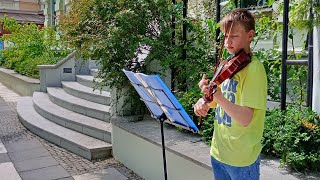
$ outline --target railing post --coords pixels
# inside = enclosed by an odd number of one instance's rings
[[[289,0],[284,0],[283,19],[283,29],[282,48],[282,58],[281,62],[282,66],[281,81],[281,110],[285,110],[286,108],[286,92],[287,74],[287,65],[286,67],[287,55],[288,37],[288,26],[289,16],[288,18],[289,10]]]

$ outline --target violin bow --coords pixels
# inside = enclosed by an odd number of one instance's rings
[[[223,39],[219,53],[218,58],[216,61],[215,67],[214,70],[214,74],[216,73],[219,65],[220,65],[222,53],[224,48],[225,35],[223,38]],[[227,41],[227,43],[229,38],[233,25],[233,20],[231,23],[231,26],[228,33]],[[214,81],[214,79],[211,80]]]

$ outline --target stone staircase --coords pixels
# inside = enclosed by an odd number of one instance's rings
[[[97,70],[91,70],[91,75],[76,75],[76,81],[61,81],[62,87],[46,87],[47,93],[41,92],[34,92],[32,97],[23,97],[18,101],[17,110],[20,121],[31,131],[41,137],[53,143],[89,160],[105,158],[112,156],[111,131],[110,114],[110,93],[107,87],[101,91],[97,90],[93,91],[93,79]]]

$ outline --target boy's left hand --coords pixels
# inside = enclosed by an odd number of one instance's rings
[[[203,87],[208,85],[209,81],[209,80],[206,79],[206,74],[203,74],[202,78],[199,82],[198,85],[201,90],[203,90]]]

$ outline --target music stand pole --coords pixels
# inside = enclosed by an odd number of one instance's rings
[[[167,170],[165,149],[164,130],[164,122],[168,120],[168,121],[186,129],[196,132],[199,131],[197,127],[192,120],[188,115],[179,102],[158,75],[147,75],[140,73],[134,73],[130,71],[123,70],[123,71],[129,79],[132,84],[137,91],[140,96],[142,101],[144,102],[151,113],[152,117],[160,121],[161,131],[162,152],[163,158],[163,165],[165,180],[167,180]]]
[[[165,114],[164,113],[159,117],[158,118],[159,122],[160,120],[161,132],[162,146],[163,162],[164,174],[165,180],[167,180],[167,174],[166,159],[165,149],[164,134],[164,121],[168,119],[167,118]]]

